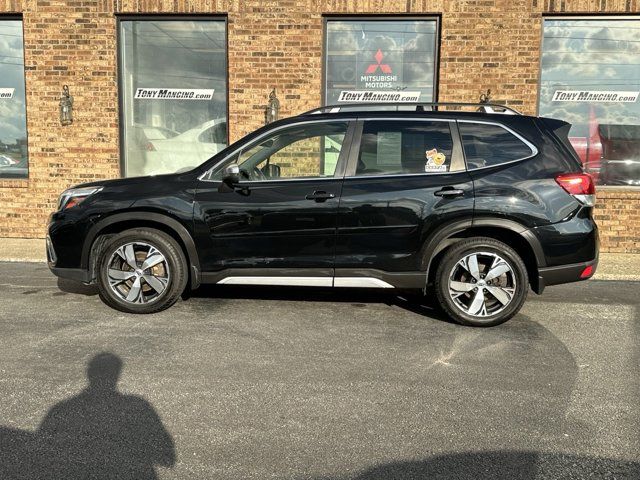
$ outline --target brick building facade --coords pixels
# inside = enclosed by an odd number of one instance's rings
[[[558,14],[634,15],[640,13],[640,0],[141,0],[0,0],[0,15],[16,15],[23,21],[29,170],[28,179],[0,179],[0,237],[44,237],[47,215],[53,210],[59,193],[70,185],[105,178],[118,178],[121,174],[120,152],[117,17],[122,14],[222,15],[227,21],[229,141],[234,141],[264,123],[263,109],[270,89],[277,88],[283,117],[316,107],[322,102],[324,19],[328,15],[431,15],[439,19],[439,62],[436,73],[438,101],[477,101],[480,92],[491,88],[496,98],[528,114],[537,113],[543,19]],[[604,251],[640,253],[640,187],[608,187],[599,189],[597,212]],[[74,99],[74,123],[61,127],[58,104],[63,84],[69,86]]]

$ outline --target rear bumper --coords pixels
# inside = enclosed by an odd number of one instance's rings
[[[598,262],[597,256],[594,260],[572,264],[550,267],[540,268],[538,272],[538,284],[534,291],[539,294],[543,292],[546,286],[549,286],[586,280],[592,277],[596,270]]]

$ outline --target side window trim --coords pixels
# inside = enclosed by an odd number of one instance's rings
[[[458,173],[466,171],[466,167],[460,138],[457,134],[457,129],[456,120],[443,118],[423,118],[390,116],[386,117],[359,117],[357,123],[357,129],[351,144],[348,162],[345,175],[345,178],[363,178],[371,179],[380,178],[446,175]],[[451,170],[444,172],[430,172],[370,175],[356,175],[357,163],[361,145],[364,122],[371,121],[407,121],[409,120],[419,122],[448,122],[451,133],[453,145],[452,149]],[[452,170],[455,164],[457,170]]]
[[[453,121],[450,125],[450,127],[453,143],[451,164],[450,168],[450,172],[468,171],[462,141],[457,122]]]
[[[328,119],[304,121],[287,124],[269,130],[247,143],[240,145],[222,159],[214,164],[198,177],[198,181],[220,183],[220,180],[207,178],[216,170],[231,162],[235,158],[239,158],[243,151],[256,145],[263,141],[270,136],[282,130],[306,124],[331,123],[347,123],[347,129],[344,141],[344,145],[339,156],[334,175],[330,177],[319,177],[299,178],[264,180],[257,182],[242,182],[247,184],[292,181],[310,181],[329,180],[343,177],[344,168],[347,158],[347,152],[350,147],[356,122],[356,118],[350,117],[348,118]]]
[[[474,124],[484,124],[497,126],[505,130],[513,135],[527,146],[531,151],[530,155],[516,159],[487,166],[474,168],[470,169],[466,163],[466,152],[464,155],[464,159],[467,170],[471,172],[519,162],[529,159],[538,155],[539,151],[536,146],[521,135],[507,126],[499,122],[478,120],[456,120],[457,124],[463,123]],[[462,140],[462,136],[458,131],[460,143],[463,153],[464,151],[464,146]]]

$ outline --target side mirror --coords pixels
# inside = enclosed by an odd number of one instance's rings
[[[224,169],[222,182],[232,185],[238,184],[240,181],[240,168],[237,163],[233,163],[228,165]]]

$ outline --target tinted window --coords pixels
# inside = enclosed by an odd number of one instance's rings
[[[23,33],[21,20],[0,20],[0,177],[19,178],[26,178],[28,173],[27,142],[27,129],[26,124]]]
[[[255,144],[247,146],[231,162],[235,161],[239,164],[242,180],[258,181],[284,179],[332,177],[334,175],[348,126],[347,122],[326,122],[328,123],[307,124],[281,130]],[[213,180],[222,180],[224,166],[218,166],[209,178]]]
[[[533,153],[530,147],[510,132],[500,126],[491,124],[469,123],[459,122],[458,124],[463,144],[468,169],[473,169],[496,165],[528,157]]]
[[[448,122],[400,121],[367,121],[364,126],[356,171],[356,175],[407,174],[446,172],[450,170],[453,143]]]

